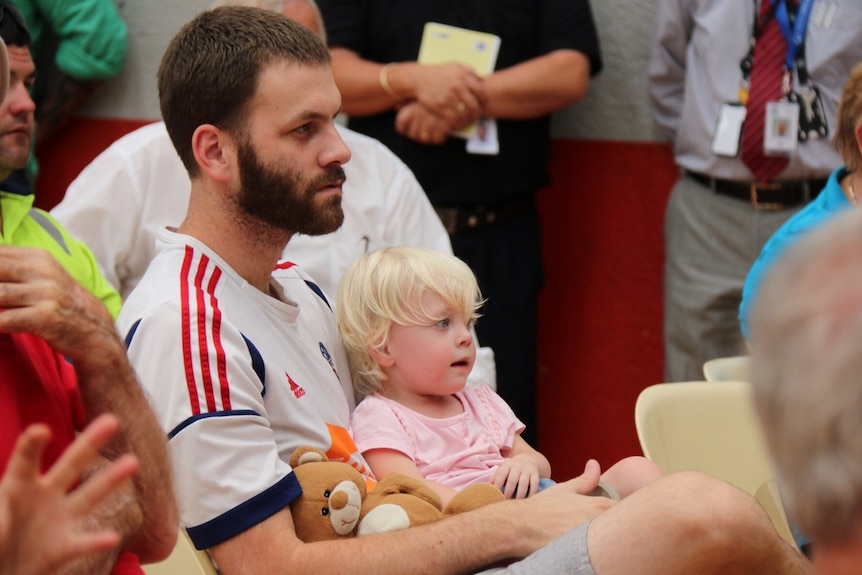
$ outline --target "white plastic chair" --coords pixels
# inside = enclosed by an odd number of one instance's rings
[[[197,551],[185,531],[181,529],[175,547],[170,556],[161,562],[141,566],[146,575],[220,575],[205,551]]]
[[[749,381],[750,356],[744,355],[735,356],[721,357],[706,361],[703,366],[703,373],[706,381]]]
[[[636,401],[635,420],[638,437],[645,456],[655,462],[667,473],[686,470],[699,471],[721,479],[742,489],[756,498],[767,512],[780,535],[787,540],[795,543],[774,482],[774,474],[771,462],[754,408],[749,384],[741,381],[725,381],[715,382],[697,381],[653,385],[643,390]]]

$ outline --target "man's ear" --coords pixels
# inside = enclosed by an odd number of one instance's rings
[[[394,359],[389,352],[388,343],[380,347],[372,346],[368,346],[368,352],[372,359],[381,367],[391,367],[394,363]]]
[[[857,146],[859,152],[862,156],[862,122],[856,125],[854,132]]]
[[[210,124],[203,124],[196,129],[192,137],[192,149],[195,159],[202,171],[217,181],[229,181],[233,176],[236,164],[236,146],[232,137],[225,131]]]

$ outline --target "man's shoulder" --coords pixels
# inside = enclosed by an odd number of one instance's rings
[[[412,171],[400,157],[383,143],[374,138],[339,125],[338,129],[345,143],[351,151],[352,158],[344,167],[347,178],[348,190],[354,186],[362,188],[362,194],[345,195],[347,205],[357,202],[368,201],[372,194],[377,195],[376,201],[394,192],[404,193],[405,188],[416,193],[423,198],[425,195]],[[405,185],[410,182],[414,185]],[[396,186],[396,183],[405,184]]]
[[[179,301],[183,287],[179,280],[184,271],[188,259],[194,256],[194,248],[178,242],[166,242],[160,234],[159,239],[158,251],[138,284],[129,295],[124,304],[121,314],[121,319],[129,315],[133,309],[138,315],[150,308],[157,307],[165,303],[173,301]]]
[[[159,121],[144,125],[125,134],[113,142],[104,152],[109,155],[133,155],[154,149],[160,151],[166,149],[173,152],[173,148],[164,122]]]
[[[10,206],[16,211],[20,219],[17,228],[11,232],[11,244],[16,245],[44,249],[56,255],[61,255],[69,258],[72,263],[81,263],[79,258],[84,257],[88,266],[92,263],[92,256],[86,246],[76,241],[63,225],[59,222],[48,212],[32,205],[32,199],[21,201],[3,201],[4,219],[10,215],[9,210]]]

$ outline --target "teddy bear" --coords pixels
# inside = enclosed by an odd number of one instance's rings
[[[354,535],[359,522],[362,504],[366,497],[367,489],[365,477],[351,466],[343,462],[330,462],[323,451],[308,447],[300,447],[295,450],[289,461],[295,475],[302,489],[302,494],[291,502],[290,506],[297,536],[305,542],[327,540]]]
[[[310,542],[392,531],[435,521],[447,515],[477,508],[504,499],[503,494],[491,484],[480,484],[471,486],[459,492],[444,509],[438,495],[418,479],[390,473],[369,490],[364,476],[347,463],[329,460],[323,451],[308,446],[295,449],[289,462],[302,489],[302,494],[289,504],[298,537],[305,542]]]

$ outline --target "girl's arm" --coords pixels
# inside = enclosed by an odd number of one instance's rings
[[[402,452],[389,449],[373,449],[363,453],[363,456],[371,468],[375,476],[379,480],[391,473],[397,473],[420,480],[436,493],[440,498],[444,508],[457,492],[452,488],[437,482],[425,479],[414,462]]]

